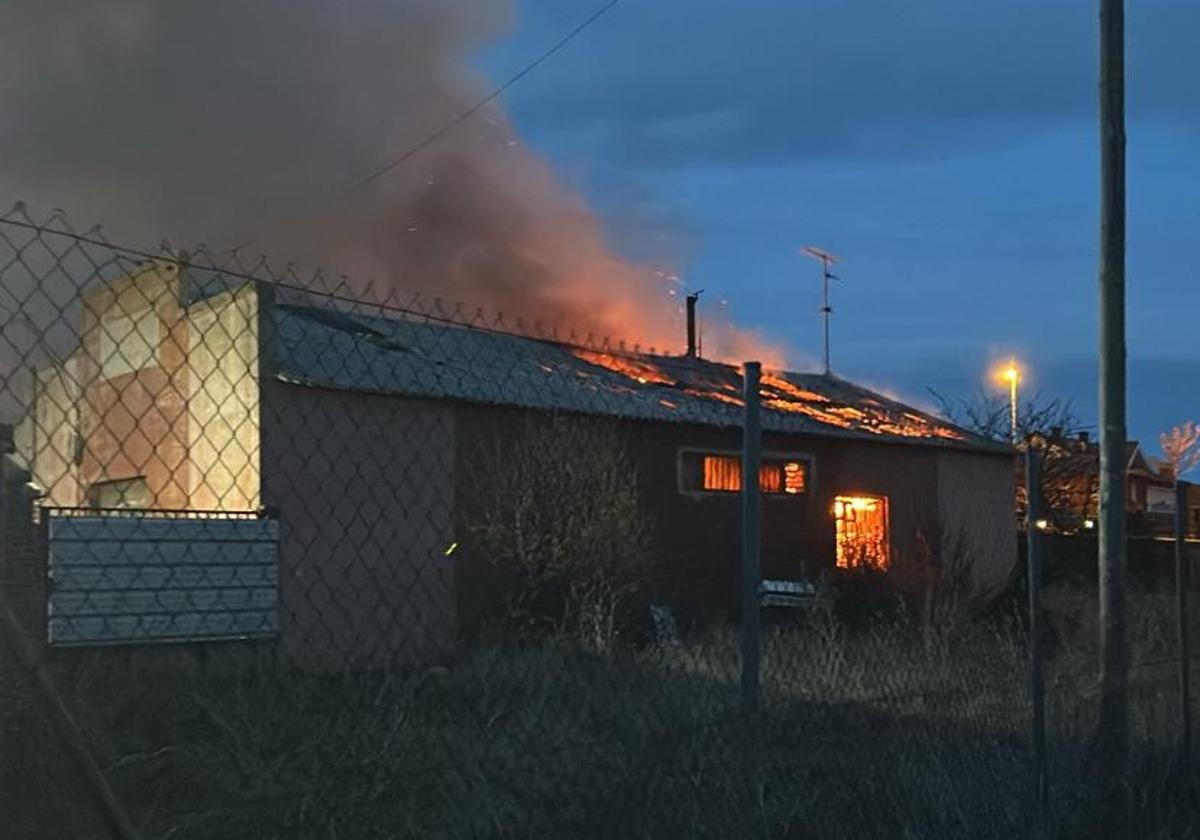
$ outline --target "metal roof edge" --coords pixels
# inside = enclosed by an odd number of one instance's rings
[[[393,390],[292,376],[281,372],[276,372],[270,377],[284,384],[330,391],[360,393],[375,396],[389,396],[422,401],[441,401],[466,405],[507,407],[540,412],[559,411],[571,414],[612,417],[633,422],[664,423],[675,425],[691,425],[712,428],[742,428],[739,422],[721,422],[716,416],[708,419],[684,416],[640,416],[580,407],[545,408],[515,401],[483,400],[461,396],[409,394]],[[823,426],[808,430],[773,428],[765,422],[762,429],[765,434],[823,438],[887,445],[892,445],[940,450],[959,451],[998,456],[1015,456],[1018,452],[1007,443],[987,441],[958,441],[942,438],[922,438],[877,434],[856,430],[846,430]],[[769,416],[788,418],[785,413],[765,409],[764,420]]]

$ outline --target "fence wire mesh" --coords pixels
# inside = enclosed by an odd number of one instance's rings
[[[73,229],[61,214],[36,220],[21,206],[0,218],[0,459],[0,812],[10,837],[780,837],[1048,837],[1086,817],[1085,755],[1095,677],[1082,596],[1057,620],[1048,673],[1052,814],[1034,808],[1025,635],[1017,583],[995,590],[983,617],[968,610],[959,566],[943,533],[922,569],[917,596],[873,568],[891,537],[870,523],[918,529],[900,496],[836,495],[837,464],[875,456],[815,441],[825,430],[860,448],[871,435],[943,458],[964,435],[917,411],[777,373],[764,377],[764,574],[783,579],[763,594],[762,711],[748,716],[739,703],[737,621],[740,376],[737,368],[482,313],[204,250],[143,253]],[[1142,655],[1134,679],[1138,773],[1155,774],[1177,731],[1161,606],[1149,592],[1134,610]],[[1000,461],[1002,515],[987,525],[1015,555],[1011,459]],[[1146,825],[1174,831],[1175,811],[1142,802]],[[873,475],[906,474],[910,467],[887,449]],[[785,447],[785,435],[814,436],[806,448]],[[890,501],[890,519],[867,513]]]

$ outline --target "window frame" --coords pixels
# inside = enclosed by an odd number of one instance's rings
[[[892,506],[890,496],[881,492],[847,491],[838,491],[834,493],[830,511],[833,516],[835,546],[834,547],[833,566],[834,570],[841,573],[853,573],[865,569],[886,574],[891,571],[894,559],[894,547],[892,541]],[[838,561],[838,553],[840,546],[839,524],[840,520],[836,513],[836,505],[841,502],[856,498],[870,499],[883,502],[883,545],[885,554],[882,565],[870,564],[848,565],[842,566]]]
[[[148,480],[144,474],[119,478],[104,478],[93,482],[88,486],[87,497],[88,507],[98,510],[128,510],[132,511],[151,510],[154,506]],[[103,488],[120,485],[134,486],[136,482],[140,482],[145,491],[145,506],[140,506],[125,504],[116,507],[99,505],[98,491]],[[127,493],[121,492],[122,501],[126,501],[128,497]]]
[[[676,460],[676,486],[680,495],[692,498],[713,498],[736,499],[741,497],[740,491],[708,490],[702,487],[702,460],[705,456],[734,457],[740,460],[743,454],[740,449],[723,449],[711,447],[684,446],[679,448]],[[768,500],[783,500],[794,503],[816,498],[816,461],[812,453],[786,450],[763,450],[761,454],[762,462],[777,461],[782,463],[797,462],[804,464],[805,474],[805,488],[803,492],[794,494],[783,492],[760,492],[761,498]],[[698,483],[693,480],[698,469],[700,479]]]

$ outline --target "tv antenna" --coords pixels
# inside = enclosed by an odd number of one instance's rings
[[[814,246],[805,246],[800,250],[804,254],[820,261],[822,265],[823,289],[823,304],[821,310],[824,323],[824,371],[827,376],[831,373],[830,358],[830,319],[832,312],[832,308],[830,304],[830,280],[840,279],[830,271],[830,267],[839,261],[837,256]]]

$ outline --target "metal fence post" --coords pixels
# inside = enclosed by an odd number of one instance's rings
[[[740,638],[742,703],[748,711],[757,711],[760,699],[760,594],[761,580],[760,563],[761,517],[760,469],[761,459],[760,392],[761,363],[747,361],[744,366],[744,398],[745,408],[743,440],[741,496],[742,500],[741,615],[741,633]]]
[[[1036,789],[1039,807],[1044,814],[1048,801],[1045,734],[1044,688],[1041,636],[1042,541],[1038,521],[1042,511],[1041,482],[1041,456],[1030,440],[1026,449],[1026,481],[1027,503],[1026,524],[1030,651],[1030,679],[1032,710],[1032,732],[1035,756]]]
[[[1189,772],[1191,765],[1192,734],[1190,704],[1190,656],[1188,606],[1188,589],[1190,585],[1190,570],[1188,563],[1186,540],[1187,532],[1187,483],[1181,480],[1176,482],[1174,519],[1175,541],[1175,570],[1177,597],[1178,638],[1180,661],[1181,744],[1180,759],[1182,772]]]

